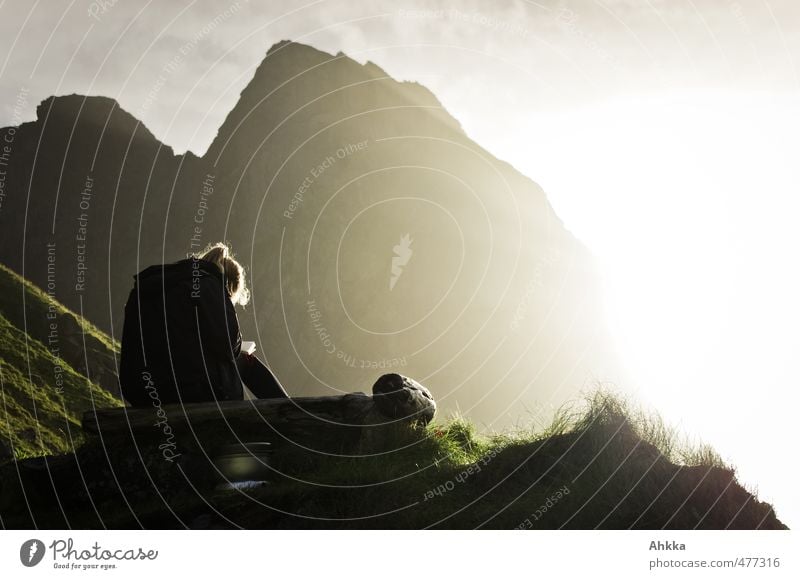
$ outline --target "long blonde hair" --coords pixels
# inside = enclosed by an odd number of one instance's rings
[[[245,271],[242,265],[234,259],[232,251],[228,244],[223,242],[218,242],[213,244],[209,244],[203,251],[193,255],[197,259],[201,259],[213,263],[219,268],[223,275],[224,282],[230,298],[234,305],[237,304],[244,306],[249,302],[250,294],[249,290],[246,285],[246,280]]]

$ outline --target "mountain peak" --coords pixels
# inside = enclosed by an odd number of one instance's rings
[[[116,99],[104,96],[92,96],[73,94],[48,96],[37,105],[36,114],[38,123],[50,122],[59,118],[66,119],[65,128],[78,118],[83,122],[101,128],[104,133],[112,132],[137,133],[137,138],[157,143],[159,141],[143,122],[123,108]],[[162,147],[172,150],[168,145]]]
[[[274,52],[276,52],[282,49],[288,45],[295,44],[293,41],[286,39],[278,42],[273,45],[269,48],[267,52],[267,56]],[[299,46],[305,46],[304,44]]]
[[[41,101],[37,107],[37,121],[43,121],[49,116],[69,111],[71,113],[78,110],[84,110],[105,111],[112,112],[117,108],[128,117],[135,121],[134,117],[122,109],[116,99],[110,97],[100,96],[91,96],[81,95],[73,93],[68,95],[53,95],[48,97]]]
[[[436,117],[434,123],[463,135],[463,130],[457,120],[450,115],[432,92],[419,83],[396,80],[375,62],[368,60],[362,64],[342,51],[332,54],[311,46],[287,40],[283,40],[270,47],[261,63],[256,67],[253,77],[241,93],[237,104],[224,121],[207,153],[213,157],[233,139],[242,138],[244,132],[254,132],[253,138],[262,139],[269,130],[290,120],[297,123],[299,113],[310,106],[324,106],[328,112],[311,116],[318,121],[334,122],[347,116],[394,107],[417,107]]]

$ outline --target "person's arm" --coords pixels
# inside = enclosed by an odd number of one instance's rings
[[[269,368],[254,355],[241,355],[238,361],[238,365],[242,379],[245,384],[256,397],[260,399],[269,398],[289,398],[288,394]]]
[[[202,275],[199,281],[200,286],[198,298],[193,298],[197,306],[197,314],[200,327],[200,337],[204,351],[211,352],[223,359],[236,360],[241,350],[241,336],[235,309],[219,279],[211,275]]]

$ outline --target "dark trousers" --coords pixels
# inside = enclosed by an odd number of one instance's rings
[[[266,398],[288,398],[289,396],[269,368],[254,355],[240,354],[236,361],[242,381],[253,394],[259,399]]]

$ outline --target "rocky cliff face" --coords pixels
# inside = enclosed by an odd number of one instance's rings
[[[377,66],[285,41],[271,48],[203,158],[175,154],[111,99],[75,95],[49,98],[39,106],[37,121],[17,127],[0,218],[0,260],[44,288],[52,282],[57,299],[119,337],[123,308],[135,272],[154,262],[176,260],[214,240],[230,240],[249,272],[254,300],[240,315],[244,336],[254,340],[292,395],[334,394],[365,387],[379,374],[396,371],[423,379],[440,401],[444,415],[456,408],[481,422],[501,426],[538,407],[569,399],[591,373],[599,375],[612,364],[598,310],[599,295],[589,253],[565,228],[536,184],[473,142],[430,92],[418,84],[395,81]]]

